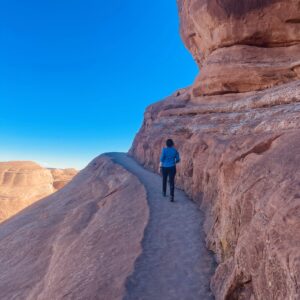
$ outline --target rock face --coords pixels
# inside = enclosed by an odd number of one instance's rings
[[[141,242],[148,219],[149,212],[144,187],[136,178],[120,166],[115,164],[107,156],[100,156],[93,161],[65,188],[33,205],[0,225],[0,298],[4,300],[15,299],[122,299],[124,292],[125,281],[134,268],[134,263],[141,251]]]
[[[73,169],[60,170],[56,169],[50,170],[43,168],[34,162],[26,161],[17,161],[15,162],[0,162],[0,222],[2,222],[36,201],[51,194],[61,188],[67,183],[76,175],[77,171]]]
[[[181,31],[184,41],[201,67],[201,72],[193,86],[181,90],[164,100],[148,107],[146,111],[143,125],[136,137],[130,152],[138,161],[150,169],[157,170],[160,152],[166,138],[173,138],[182,156],[182,161],[178,167],[177,184],[201,205],[206,215],[205,230],[207,234],[207,246],[215,252],[219,265],[210,285],[217,299],[274,299],[279,300],[300,299],[300,181],[300,85],[298,64],[299,60],[300,32],[299,28],[300,12],[299,1],[285,1],[183,0],[178,2],[181,19]]]
[[[193,90],[193,96],[210,95],[237,92],[244,92],[264,89],[300,78],[300,31],[299,0],[288,1],[284,0],[246,0],[242,1],[232,0],[178,0],[181,19],[181,34],[186,45],[201,68],[201,72],[196,80]]]

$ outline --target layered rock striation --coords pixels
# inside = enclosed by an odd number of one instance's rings
[[[77,173],[77,171],[73,169],[67,169],[63,170],[59,169],[54,169],[48,170],[33,162],[27,161],[14,161],[10,162],[0,162],[0,222],[2,222],[36,201],[45,197],[53,193],[68,183]]]
[[[4,300],[15,299],[122,299],[126,290],[125,286],[127,277],[134,271],[134,264],[141,251],[141,243],[148,220],[149,214],[145,189],[137,178],[106,156],[100,156],[94,160],[82,171],[67,186],[56,193],[34,204],[0,225],[0,298]]]
[[[200,74],[192,86],[181,90],[164,100],[148,107],[146,111],[143,125],[136,137],[130,152],[138,161],[150,169],[157,170],[160,152],[166,138],[173,138],[182,156],[182,161],[178,168],[177,184],[202,206],[206,216],[205,227],[208,247],[214,251],[219,264],[210,285],[217,299],[300,299],[300,192],[300,85],[298,64],[299,60],[300,32],[299,28],[300,12],[299,1],[223,1],[183,0],[178,2],[181,19],[181,31],[183,39],[201,68]]]
[[[243,1],[231,0],[179,0],[178,2],[181,19],[181,35],[187,47],[193,55],[201,70],[193,88],[193,95],[195,96],[245,92],[264,89],[300,78],[300,20],[299,13],[300,9],[298,0],[287,1],[283,0],[247,0]]]

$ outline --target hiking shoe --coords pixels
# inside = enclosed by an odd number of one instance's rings
[[[174,196],[171,196],[170,199],[171,202],[174,202]]]
[[[164,197],[166,197],[166,193],[163,192],[162,195]]]

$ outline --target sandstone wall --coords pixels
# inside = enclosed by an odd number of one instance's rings
[[[184,41],[201,67],[201,72],[193,86],[181,90],[164,100],[148,107],[146,111],[143,125],[135,139],[130,152],[139,162],[156,171],[158,166],[160,152],[166,138],[173,138],[182,156],[182,161],[178,167],[177,184],[202,206],[206,215],[205,227],[208,247],[215,252],[219,265],[210,285],[217,299],[274,299],[278,300],[300,299],[300,197],[299,193],[300,181],[300,85],[298,65],[299,57],[299,33],[300,7],[299,1],[225,1],[183,0],[178,2],[181,19],[181,31]]]
[[[300,79],[300,29],[300,5],[299,0],[246,0],[242,1],[234,0],[177,0],[181,19],[181,34],[184,42],[201,68],[201,72],[196,80],[193,90],[193,96],[209,95],[259,90],[295,80]]]
[[[19,299],[122,299],[124,295],[126,278],[132,273],[135,261],[141,251],[141,242],[149,215],[145,191],[143,185],[132,175],[105,156],[100,156],[93,161],[69,184],[65,188],[50,196],[34,204],[0,225],[0,298],[4,300]]]

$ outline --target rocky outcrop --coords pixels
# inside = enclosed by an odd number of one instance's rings
[[[193,88],[193,95],[195,96],[242,92],[265,89],[280,84],[299,79],[300,61],[300,31],[299,0],[288,1],[282,0],[247,0],[243,1],[231,0],[178,0],[179,9],[181,18],[181,35],[186,45],[201,68],[201,72],[197,79]]]
[[[0,222],[2,222],[36,201],[51,194],[61,188],[67,183],[76,175],[77,171],[73,169],[67,169],[63,170],[57,169],[48,170],[33,162],[27,161],[16,161],[14,162],[0,162]]]
[[[214,251],[219,264],[211,283],[216,299],[273,299],[280,300],[300,298],[300,217],[299,174],[300,156],[300,83],[298,71],[300,31],[298,30],[300,15],[299,1],[228,1],[183,0],[178,2],[181,18],[181,30],[184,41],[201,67],[201,72],[193,86],[181,90],[164,100],[148,107],[146,111],[143,125],[136,137],[130,152],[138,161],[150,169],[157,170],[160,152],[166,138],[173,138],[182,156],[182,160],[178,168],[177,184],[202,206],[206,216],[205,227],[208,247]]]
[[[141,251],[141,242],[149,216],[145,189],[138,179],[121,167],[112,162],[107,156],[100,156],[93,161],[69,184],[63,189],[52,195],[34,204],[0,225],[0,299],[120,299],[124,296],[126,279],[133,271],[135,261]]]
[[[296,299],[300,277],[299,254],[300,241],[299,196],[300,135],[300,81],[294,83],[238,98],[229,96],[207,97],[196,103],[173,96],[148,108],[146,112],[143,126],[136,138],[130,153],[147,167],[157,170],[160,152],[166,138],[172,137],[181,153],[182,161],[178,168],[177,184],[202,206],[206,213],[205,229],[207,234],[207,245],[216,253],[219,266],[212,282],[212,287],[217,299],[249,299],[251,295],[257,299]],[[248,295],[242,298],[243,292]]]

